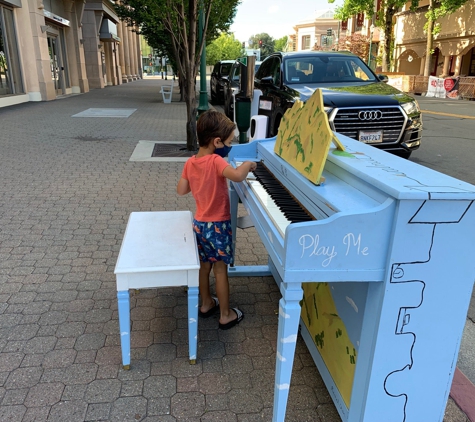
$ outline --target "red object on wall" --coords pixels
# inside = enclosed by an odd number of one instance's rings
[[[454,87],[455,83],[453,79],[451,78],[447,78],[445,79],[444,80],[444,87],[446,91],[450,91]]]
[[[341,30],[346,31],[348,28],[348,21],[346,20],[344,21],[342,21],[341,26]]]

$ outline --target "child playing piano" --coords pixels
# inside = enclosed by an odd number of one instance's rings
[[[227,179],[237,182],[243,181],[251,170],[256,169],[256,163],[247,161],[235,168],[224,159],[232,148],[231,144],[234,137],[235,124],[223,114],[214,110],[208,110],[199,117],[197,124],[197,131],[199,146],[199,150],[197,154],[187,160],[177,187],[177,194],[184,195],[191,192],[196,202],[196,212],[194,217],[193,226],[196,236],[200,259],[199,282],[199,288],[201,299],[200,316],[206,318],[212,315],[220,308],[219,328],[225,330],[233,327],[243,319],[244,315],[240,308],[229,308],[229,286],[226,266],[233,263],[232,234],[230,208]],[[212,268],[216,279],[216,297],[211,296],[209,280]]]

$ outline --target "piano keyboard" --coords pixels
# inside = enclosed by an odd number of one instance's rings
[[[267,169],[261,162],[258,162],[256,170],[252,173],[256,180],[252,180],[252,176],[247,178],[247,182],[250,187],[269,216],[284,238],[286,227],[292,223],[316,220]]]

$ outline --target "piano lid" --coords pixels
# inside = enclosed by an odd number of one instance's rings
[[[326,167],[345,180],[356,177],[367,182],[376,188],[397,199],[420,199],[471,200],[475,199],[475,186],[431,169],[352,139],[343,135],[337,134],[338,138],[346,148],[345,154],[340,154],[332,147],[328,156]],[[349,157],[346,153],[351,153]]]

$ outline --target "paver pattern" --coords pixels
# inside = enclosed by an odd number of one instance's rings
[[[240,325],[228,331],[219,331],[217,317],[199,321],[199,344],[197,365],[190,365],[188,361],[186,293],[182,287],[131,291],[132,349],[131,371],[122,370],[114,269],[129,214],[134,211],[195,210],[192,197],[178,197],[174,191],[184,163],[174,162],[128,162],[139,139],[186,143],[186,106],[179,102],[176,90],[172,104],[163,104],[160,92],[161,79],[148,79],[49,102],[31,103],[0,109],[0,421],[81,421],[240,422],[271,421],[279,291],[272,277],[240,277],[231,279],[231,304],[239,306],[247,315]],[[340,418],[304,343],[298,339],[286,422],[339,422]],[[262,264],[267,262],[267,254],[255,229],[238,230],[237,264]],[[137,108],[129,118],[71,118],[89,108]],[[467,422],[465,415],[449,400],[445,422]]]

